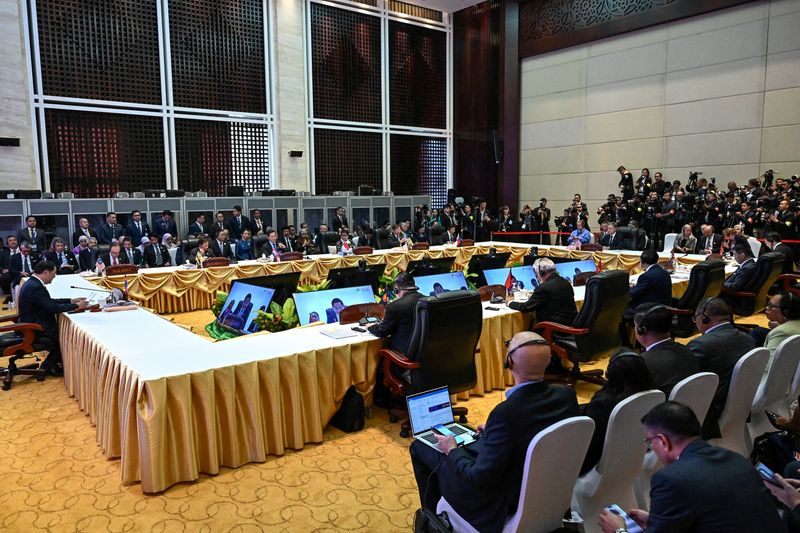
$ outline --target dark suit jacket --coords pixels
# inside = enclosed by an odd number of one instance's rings
[[[237,305],[234,310],[233,314],[242,317],[246,321],[249,315],[253,308],[253,303],[252,301],[245,304],[243,299]]]
[[[143,220],[140,222],[141,226],[141,230],[140,232],[135,223],[131,221],[126,228],[126,235],[130,237],[132,242],[133,246],[139,246],[141,243],[141,237],[149,237],[152,232],[147,222]]]
[[[208,235],[211,230],[211,226],[208,224],[203,224],[202,227],[196,222],[195,222],[190,225],[188,233],[189,236],[195,236]]]
[[[0,270],[10,269],[11,251],[8,247],[3,247],[0,251]]]
[[[196,264],[197,260],[197,255],[200,247],[196,247],[191,250],[189,254],[188,259],[192,264]],[[215,257],[215,256],[209,245],[209,249],[205,251],[204,257],[208,258],[211,257]]]
[[[142,252],[136,247],[132,247],[131,251],[133,255],[133,264],[140,266],[142,266],[143,262]],[[120,261],[123,264],[130,264],[129,258],[126,251],[123,247],[119,255]]]
[[[509,308],[525,312],[535,312],[537,322],[550,321],[566,325],[572,325],[577,315],[574,292],[569,282],[554,272],[546,281],[536,288],[527,302],[509,302]]]
[[[579,414],[574,391],[562,386],[552,386],[543,381],[526,385],[516,391],[506,400],[497,405],[489,415],[483,435],[479,441],[467,447],[456,448],[450,452],[439,468],[438,476],[441,493],[458,513],[482,533],[501,532],[506,517],[516,511],[527,448],[534,436],[554,423]]]
[[[32,239],[27,227],[25,227],[17,232],[16,237],[20,245],[24,242],[28,242],[33,247],[35,244],[37,252],[41,253],[45,251],[45,232],[40,228],[36,228],[35,235],[35,239]]]
[[[159,218],[155,225],[154,230],[160,239],[164,234],[169,233],[174,237],[177,235],[177,227],[175,221],[171,218],[168,223],[164,221],[163,218]]]
[[[79,237],[85,235],[85,234],[80,228],[72,234],[72,246],[74,247],[78,246]],[[97,233],[93,229],[89,228],[88,231],[89,234],[88,237],[93,237],[97,238]],[[136,243],[137,246],[140,243]]]
[[[722,242],[722,236],[719,234],[713,234],[713,243],[711,249],[711,253],[718,253]],[[697,239],[697,243],[695,253],[700,254],[706,249],[706,236],[700,235]]]
[[[54,251],[50,251],[43,255],[44,259],[52,262],[57,265],[59,274],[66,274],[77,273],[80,268],[77,260],[71,251],[65,250],[63,253],[67,260],[67,265],[73,268],[62,268],[59,260],[58,259],[58,254]]]
[[[109,252],[105,252],[100,256],[103,262],[106,267],[111,266],[111,261],[110,254]],[[118,262],[118,264],[125,264],[125,260],[124,262],[121,251],[117,258]]]
[[[229,259],[233,259],[232,249],[229,243],[224,242],[221,250],[219,243],[215,240],[211,240],[209,243],[209,248],[213,253],[215,257],[226,257]]]
[[[115,224],[113,228],[106,222],[104,222],[101,227],[98,236],[98,242],[104,244],[109,244],[113,241],[117,241],[117,239],[125,234],[124,227],[119,224]]]
[[[77,309],[78,305],[70,303],[70,299],[53,299],[42,282],[34,276],[33,276],[22,286],[18,300],[19,322],[24,323],[33,323],[41,325],[45,330],[37,335],[45,336],[56,341],[58,340],[58,328],[55,314]]]
[[[23,271],[22,253],[18,253],[10,258],[9,265],[9,270],[13,272],[16,275]],[[38,253],[32,252],[30,254],[30,263],[31,273],[35,266],[39,261],[40,257]]]
[[[732,324],[724,324],[694,339],[687,345],[694,353],[698,360],[701,371],[715,372],[719,377],[719,384],[703,425],[703,438],[715,438],[720,436],[718,422],[720,416],[725,406],[733,368],[740,358],[754,347],[754,341],[749,335],[736,329]]]
[[[650,268],[639,276],[637,283],[630,291],[630,299],[629,304],[623,313],[624,319],[632,319],[635,313],[636,307],[644,303],[653,303],[665,305],[671,305],[672,299],[672,284],[670,276],[668,272],[656,264]]]
[[[670,339],[655,346],[650,350],[641,353],[656,388],[662,391],[668,399],[676,384],[682,380],[701,371],[700,366],[693,352],[686,346]]]
[[[246,229],[250,229],[250,222],[248,217],[244,215],[241,215],[241,225],[236,218],[232,217],[227,221],[227,227],[229,231],[231,239],[237,240],[241,239],[241,233]]]
[[[370,333],[379,337],[390,337],[389,348],[393,349],[405,354],[407,350],[409,341],[412,333],[416,314],[415,309],[417,302],[423,297],[420,293],[415,291],[406,294],[401,298],[395,300],[387,304],[383,321],[369,327]]]
[[[764,253],[775,252],[780,253],[785,256],[781,273],[789,273],[794,271],[794,252],[790,247],[780,242],[772,251],[765,243],[762,243],[758,256],[761,257]]]
[[[212,237],[216,238],[216,235],[222,230],[227,228],[225,228],[225,224],[223,221],[222,226],[221,228],[218,223],[219,222],[215,221],[211,224],[210,228],[209,233]]]
[[[706,533],[746,532],[751,533],[778,533],[786,531],[786,526],[779,516],[771,495],[748,460],[734,452],[697,440],[686,447],[677,461],[656,472],[652,479],[650,492],[651,502],[647,533],[672,533],[696,531]]]
[[[273,251],[276,249],[278,254],[282,253],[281,249],[277,246],[279,241],[276,241],[275,246],[276,248],[273,248],[273,245],[271,241],[267,240],[263,245],[261,251],[262,254],[268,257],[273,256]],[[327,248],[323,253],[327,253]]]
[[[613,235],[606,234],[602,237],[600,243],[601,245],[610,249],[622,249],[623,240],[622,236],[617,232]]]
[[[342,227],[349,227],[347,219],[345,215],[340,219],[335,213],[332,218],[332,222],[331,227],[333,231],[338,233]]]
[[[749,287],[756,273],[756,260],[748,259],[736,269],[736,271],[724,281],[724,287],[732,290],[743,291]]]
[[[146,246],[144,250],[144,264],[148,267],[156,267],[169,265],[171,261],[171,257],[165,245],[159,243],[160,251],[162,261],[159,265],[156,260],[156,255],[153,248],[153,245]]]
[[[80,251],[78,256],[79,264],[81,271],[95,270],[96,266],[96,262],[99,255],[97,248],[93,248],[89,247]]]

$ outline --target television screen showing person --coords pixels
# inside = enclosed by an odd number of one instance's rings
[[[223,310],[216,319],[218,323],[228,329],[244,334],[261,331],[255,320],[259,311],[267,310],[274,294],[274,289],[248,284],[240,280],[234,280],[231,290],[223,306]]]
[[[317,322],[332,323],[337,323],[344,308],[351,305],[375,302],[375,296],[370,285],[342,288],[329,290],[308,292],[300,292],[293,294],[300,324],[304,326]]]
[[[426,276],[415,276],[415,282],[419,289],[419,293],[425,296],[432,296],[452,291],[464,290],[468,287],[463,272],[458,271]]]

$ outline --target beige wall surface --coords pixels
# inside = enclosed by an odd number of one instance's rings
[[[576,192],[581,193],[593,214],[610,192],[618,192],[616,168],[623,163],[638,177],[641,167],[663,172],[665,179],[686,181],[690,170],[704,171],[704,177],[715,176],[719,182],[743,181],[771,167],[787,177],[800,171],[800,0],[764,0],[739,7],[623,35],[523,60],[521,67],[521,150],[520,193],[521,205],[538,203],[540,197],[547,197],[554,212],[559,214]]]

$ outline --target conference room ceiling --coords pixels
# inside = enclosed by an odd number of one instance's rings
[[[484,0],[403,0],[408,3],[447,12],[455,12],[479,3]]]

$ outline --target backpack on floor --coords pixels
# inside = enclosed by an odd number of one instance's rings
[[[347,433],[358,431],[364,428],[365,422],[365,407],[363,398],[352,385],[347,391],[342,401],[340,408],[333,417],[330,422],[333,426]]]

